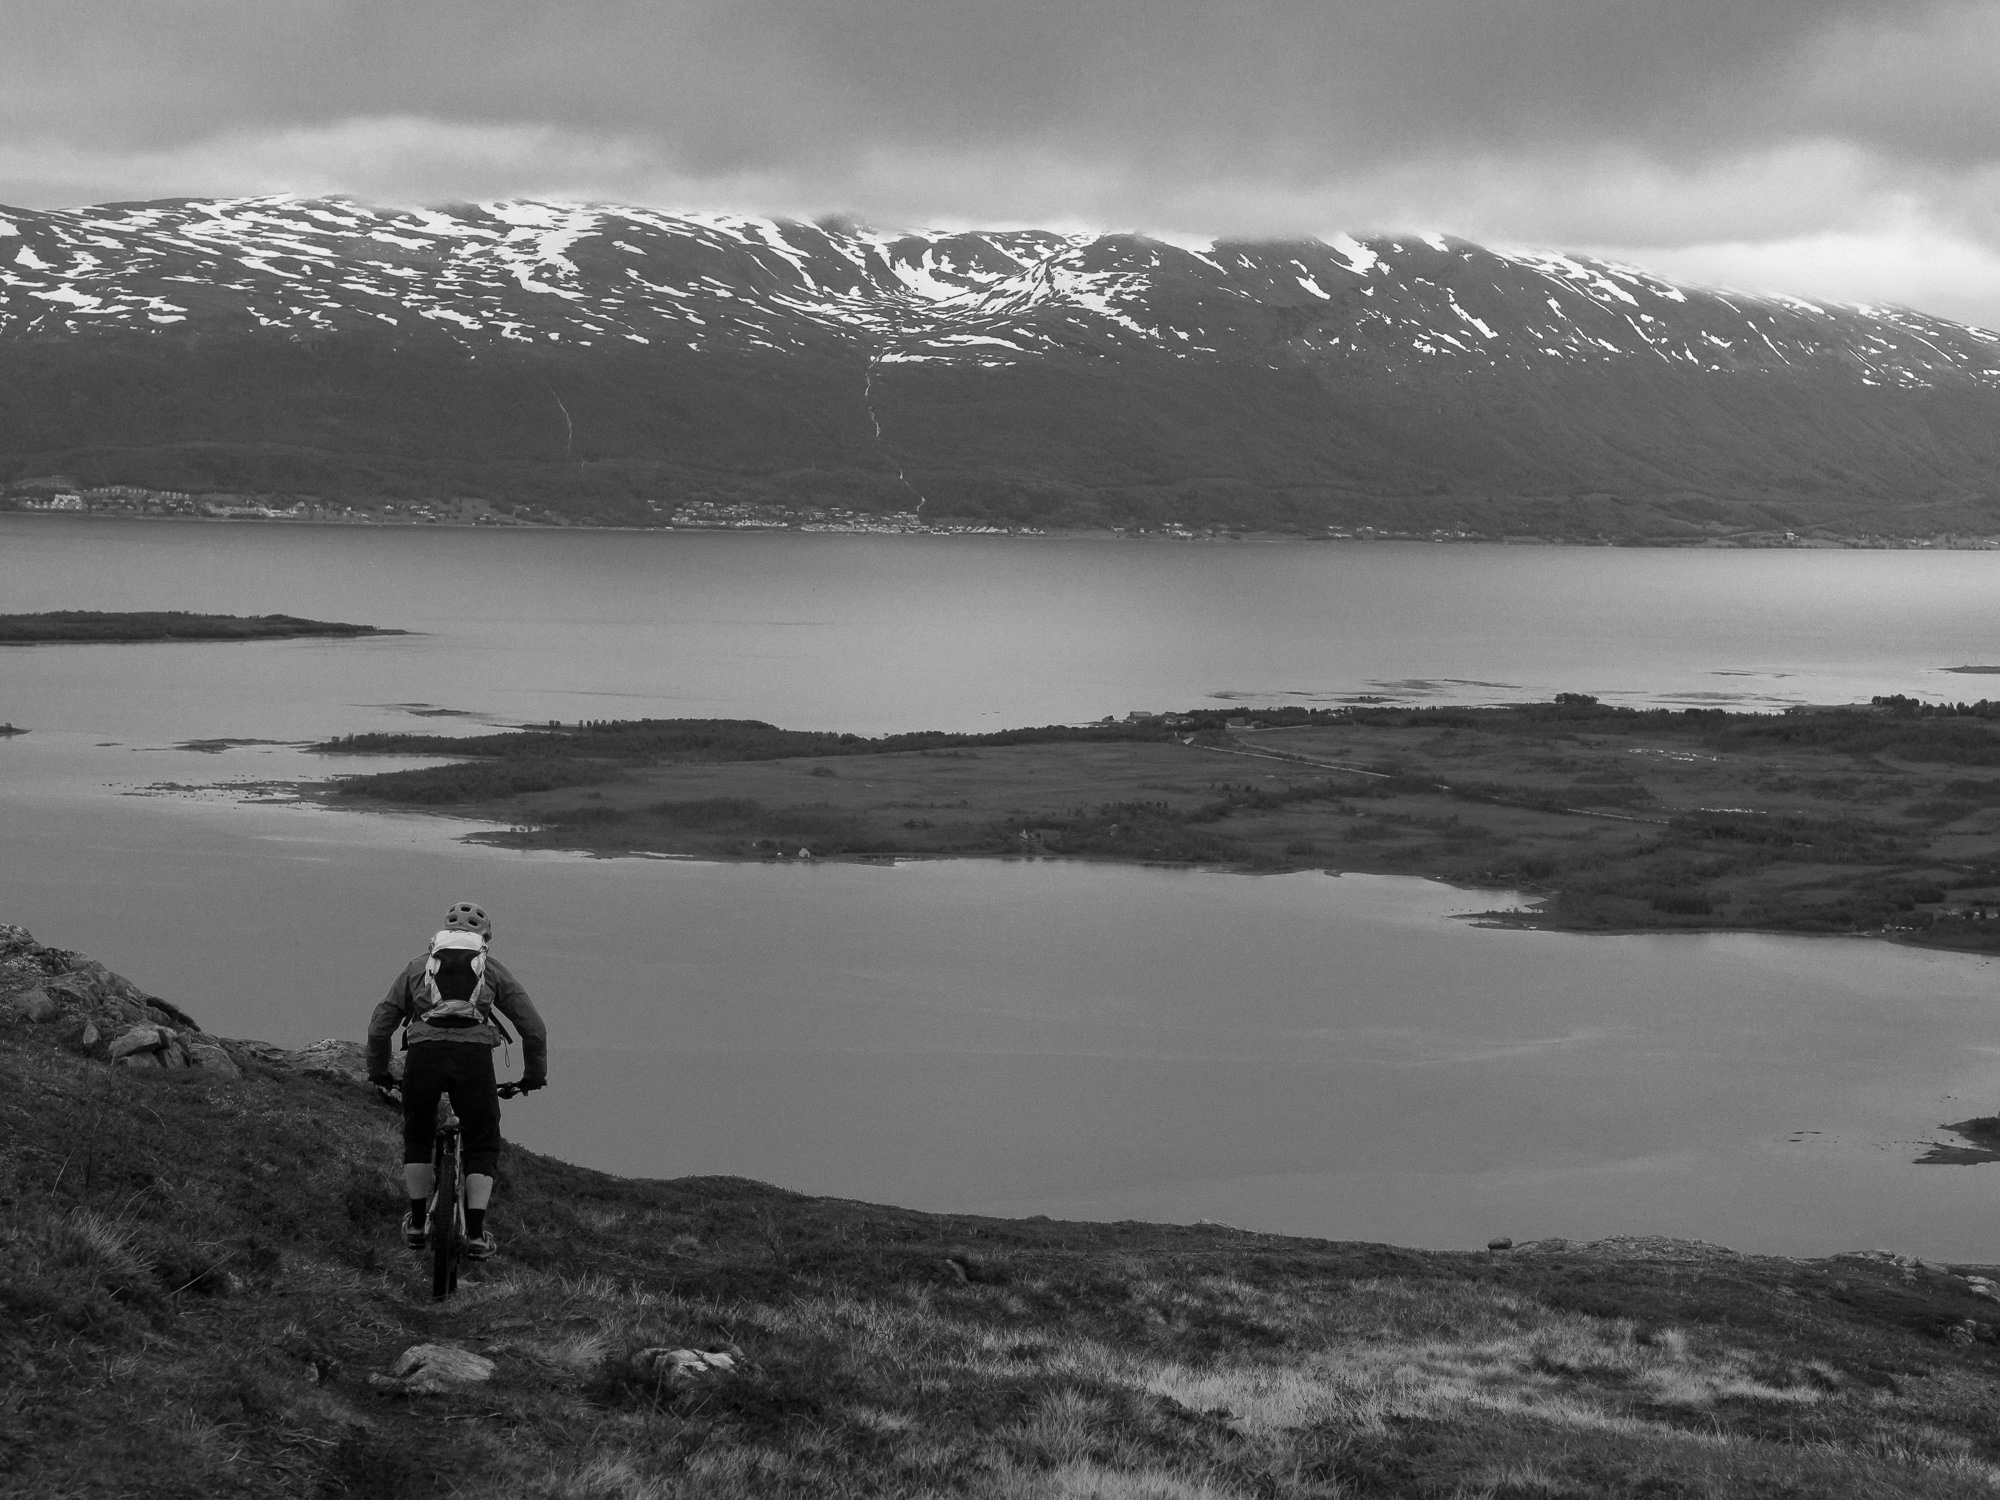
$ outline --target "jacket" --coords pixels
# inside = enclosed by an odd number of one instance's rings
[[[497,1025],[483,1024],[465,1028],[444,1029],[426,1026],[413,1018],[423,997],[427,955],[414,959],[391,985],[386,996],[374,1009],[367,1032],[367,1066],[371,1077],[388,1073],[391,1040],[398,1027],[410,1018],[407,1045],[431,1042],[477,1043],[496,1048],[505,1040]],[[546,1083],[547,1071],[546,1027],[524,988],[498,960],[488,955],[484,976],[491,991],[494,1008],[512,1024],[522,1043],[524,1055],[523,1083]]]

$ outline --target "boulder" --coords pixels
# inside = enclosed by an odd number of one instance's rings
[[[129,1054],[115,1060],[115,1066],[139,1069],[159,1069],[162,1065],[157,1052],[143,1051]]]
[[[108,984],[97,974],[86,970],[66,974],[47,983],[46,988],[69,1001],[101,1023],[126,1026],[148,1022],[151,1018],[143,999],[136,991],[130,997],[121,992],[118,987]]]
[[[60,1013],[58,1005],[44,990],[38,987],[17,993],[11,997],[11,1005],[30,1022],[43,1023],[56,1019]]]
[[[40,947],[25,928],[10,924],[0,924],[0,956],[10,956],[17,953],[36,953],[40,951]]]
[[[376,1388],[403,1394],[446,1393],[464,1389],[490,1380],[495,1370],[494,1361],[451,1345],[423,1344],[407,1349],[388,1374],[369,1374],[368,1383]]]
[[[642,1349],[631,1357],[634,1367],[669,1385],[685,1385],[708,1375],[733,1371],[741,1351],[726,1352],[718,1350],[702,1351],[661,1346]]]
[[[228,1077],[242,1077],[242,1070],[225,1048],[211,1038],[197,1036],[184,1039],[189,1065],[197,1069],[216,1073]]]
[[[110,1044],[109,1055],[115,1061],[138,1053],[155,1051],[163,1045],[166,1039],[162,1034],[163,1029],[155,1026],[132,1026]]]

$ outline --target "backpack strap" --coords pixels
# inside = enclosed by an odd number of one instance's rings
[[[414,987],[422,981],[422,975],[406,983],[403,1005],[403,1018],[399,1044],[402,1050],[408,1051],[408,1030],[419,1018],[420,1003]],[[486,1019],[498,1029],[509,1045],[519,1042],[494,1002],[490,998],[483,1008]],[[488,988],[489,994],[494,993],[490,985],[482,978],[481,985]]]

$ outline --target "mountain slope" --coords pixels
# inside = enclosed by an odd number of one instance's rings
[[[0,474],[75,473],[81,482],[301,491],[530,497],[600,519],[645,520],[690,501],[771,500],[1063,524],[1171,521],[1317,528],[1361,524],[1693,534],[1731,528],[2000,529],[2000,336],[1893,308],[1848,308],[1684,288],[1631,268],[1566,256],[1506,255],[1443,237],[1180,248],[1135,236],[1025,232],[882,235],[843,226],[519,201],[396,212],[335,200],[247,199],[0,212]]]
[[[1542,1242],[1502,1252],[1424,1252],[1251,1233],[1217,1225],[1082,1224],[940,1215],[801,1195],[729,1177],[622,1180],[510,1148],[492,1210],[502,1254],[441,1305],[400,1240],[396,1116],[346,1070],[358,1046],[325,1043],[301,1053],[205,1037],[184,1015],[88,961],[0,925],[0,1495],[157,1500],[352,1495],[388,1500],[483,1493],[534,1500],[867,1496],[1313,1500],[1334,1496],[1952,1497],[1990,1494],[2000,1469],[1991,1413],[2000,1371],[1990,1296],[1964,1273],[1878,1252],[1807,1261],[1751,1257],[1687,1241]],[[153,1010],[222,1066],[130,1067],[101,1059],[107,1029]],[[425,1394],[388,1378],[401,1355],[417,1345],[450,1346],[492,1362],[486,1381]],[[729,1364],[678,1376],[662,1353],[726,1349]]]

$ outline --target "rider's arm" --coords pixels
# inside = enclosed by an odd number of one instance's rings
[[[373,1010],[367,1033],[366,1062],[368,1075],[372,1078],[388,1075],[390,1065],[390,1043],[396,1029],[403,1019],[409,974],[407,969],[391,986],[387,995]]]
[[[539,1085],[547,1080],[547,1039],[546,1026],[526,991],[498,961],[489,960],[487,975],[494,984],[494,1006],[514,1027],[523,1045],[523,1085]]]

